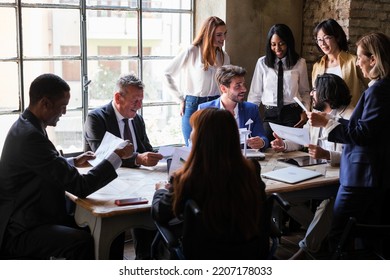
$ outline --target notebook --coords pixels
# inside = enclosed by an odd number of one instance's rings
[[[310,170],[303,168],[292,166],[290,167],[282,168],[280,169],[264,173],[261,175],[265,178],[279,181],[287,183],[294,184],[300,182],[317,177],[321,176],[322,174],[316,171]]]

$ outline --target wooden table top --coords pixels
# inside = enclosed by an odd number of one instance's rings
[[[69,193],[66,194],[80,206],[91,211],[92,215],[105,217],[123,214],[128,214],[129,212],[150,211],[150,207],[155,190],[155,184],[160,181],[165,181],[168,179],[166,162],[163,162],[154,167],[142,167],[134,169],[128,168],[119,168],[117,171],[119,176],[103,188],[83,199],[77,197]],[[289,184],[263,178],[266,185],[266,193],[270,194],[276,192],[278,193],[296,191],[325,185],[338,183],[339,177],[339,168],[330,166],[329,164],[322,164],[306,167],[305,168],[319,172],[324,175],[295,184]],[[292,165],[278,161],[279,158],[303,155],[308,154],[301,152],[276,153],[271,150],[265,153],[266,159],[260,162],[263,173]],[[127,198],[144,197],[150,200],[148,204],[128,206],[118,206],[113,202],[117,199]],[[88,172],[89,168],[81,168],[79,172],[84,173]]]

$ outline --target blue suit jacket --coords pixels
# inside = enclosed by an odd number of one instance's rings
[[[104,106],[96,109],[90,112],[87,117],[84,127],[85,146],[83,151],[93,150],[91,151],[96,151],[103,139],[105,132],[107,131],[122,139],[114,109],[111,102]],[[122,166],[129,167],[136,167],[135,163],[135,159],[138,153],[152,152],[153,148],[150,143],[146,133],[145,123],[141,115],[136,114],[133,120],[137,144],[137,151],[135,151],[132,157],[128,159],[122,160]]]
[[[244,125],[250,118],[254,122],[250,126],[251,133],[252,137],[257,136],[261,137],[265,141],[265,146],[261,149],[265,149],[269,147],[269,141],[265,134],[262,121],[260,115],[258,106],[252,103],[243,101],[242,103],[238,103],[239,119],[239,128],[245,128],[249,129],[249,125]],[[220,98],[214,100],[200,104],[197,109],[202,109],[212,107],[220,108]]]
[[[388,174],[390,171],[390,146],[388,142],[388,138],[383,135],[388,128],[390,120],[390,78],[377,81],[364,92],[358,102],[349,120],[339,119],[340,124],[329,132],[328,139],[330,141],[344,143],[340,166],[340,181],[341,185],[351,187],[377,187],[384,186],[390,189]]]

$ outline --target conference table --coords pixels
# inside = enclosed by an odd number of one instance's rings
[[[119,176],[107,185],[86,198],[79,198],[67,192],[67,196],[76,203],[75,218],[76,223],[81,226],[88,226],[94,238],[95,244],[95,255],[96,259],[108,259],[111,243],[118,235],[133,227],[140,227],[148,229],[156,229],[150,214],[150,209],[156,183],[162,181],[168,181],[167,162],[160,162],[157,166],[151,167],[141,167],[133,169],[120,167],[117,171]],[[263,178],[266,185],[266,193],[300,192],[313,188],[319,188],[337,184],[339,176],[339,168],[330,166],[329,164],[322,164],[311,166],[306,168],[320,172],[322,176],[298,183],[294,184],[289,184]],[[307,154],[302,152],[276,153],[270,150],[265,153],[265,160],[260,161],[263,173],[285,167],[290,166],[290,164],[278,161],[279,158],[303,155]],[[145,204],[129,206],[118,206],[114,203],[116,199],[129,198],[133,197],[143,197],[147,198],[149,202]],[[89,168],[79,168],[80,173],[84,173],[88,172]]]

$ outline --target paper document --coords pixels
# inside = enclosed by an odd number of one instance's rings
[[[240,142],[240,144],[242,144],[246,143],[245,139],[246,140],[250,137],[251,131],[246,129],[247,128],[239,128]]]
[[[169,177],[177,170],[181,168],[183,166],[189,155],[191,150],[189,147],[185,146],[184,147],[180,147],[176,148],[175,149],[173,153],[172,160],[169,170]]]
[[[118,148],[122,148],[126,146],[128,143],[128,141],[115,136],[109,132],[106,131],[106,132],[100,145],[96,151],[95,150],[95,154],[96,158],[94,160],[90,160],[89,162],[92,166],[96,166],[97,165],[104,159]]]
[[[159,153],[165,158],[172,157],[175,149],[177,147],[166,145],[168,146],[160,146],[158,152]]]
[[[300,100],[298,97],[295,97],[293,98],[302,109],[306,112],[308,111],[304,105]]]
[[[272,130],[280,137],[302,145],[308,145],[310,141],[309,136],[309,130],[307,127],[301,128],[297,128],[284,126],[272,123],[269,123]]]

